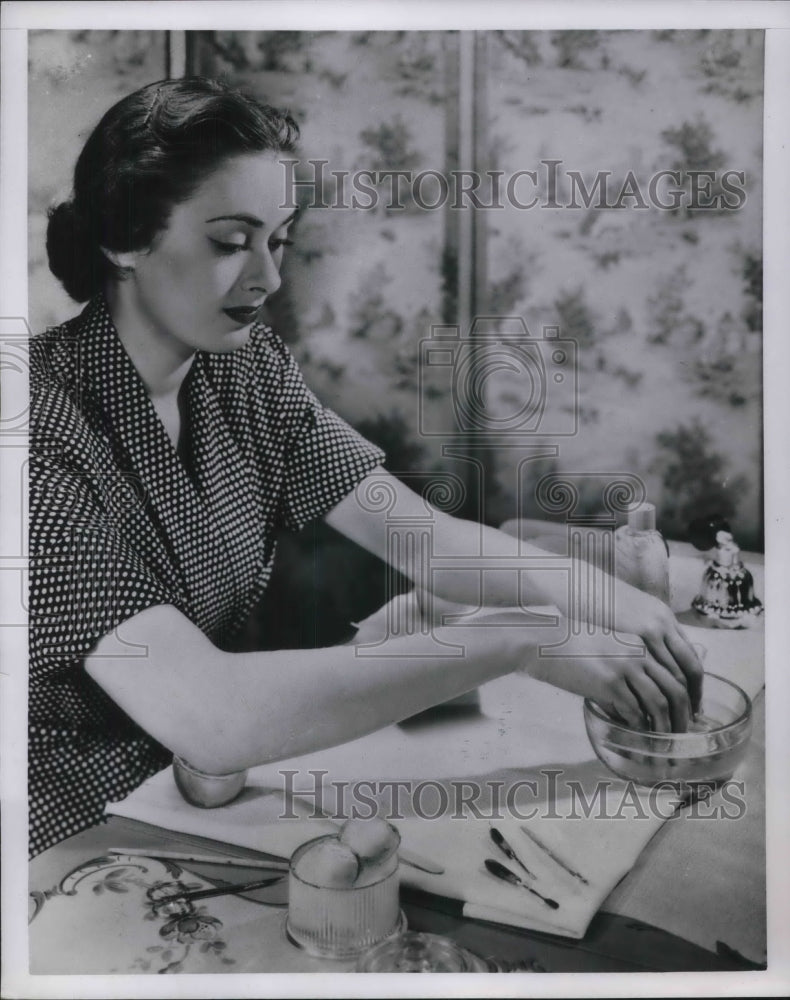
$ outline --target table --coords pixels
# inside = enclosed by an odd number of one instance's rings
[[[677,817],[662,826],[630,872],[605,901],[581,942],[461,917],[455,902],[418,892],[404,893],[403,904],[410,928],[448,935],[480,954],[513,960],[529,960],[545,971],[716,971],[763,968],[765,935],[764,782],[764,695],[755,698],[754,731],[748,755],[739,775],[744,784],[745,814],[737,821]],[[109,821],[63,842],[32,861],[30,869],[30,889],[42,892],[55,886],[68,872],[118,844],[133,844],[143,849],[230,851],[228,846],[168,832],[136,821],[113,817]],[[236,919],[234,942],[246,942],[232,971],[258,972],[343,971],[350,966],[308,958],[284,940],[282,908],[229,900],[228,927]],[[32,968],[45,957],[46,947],[36,936],[37,918],[31,926]],[[502,679],[483,688],[483,704],[494,704]],[[681,591],[693,593],[690,567],[682,565]],[[680,566],[689,554],[675,548],[675,566]],[[558,706],[572,696],[556,691]],[[239,856],[253,856],[239,847],[231,849]],[[701,912],[716,916],[708,922],[700,919]]]
[[[416,892],[404,895],[403,906],[411,929],[447,935],[482,955],[514,961],[531,959],[544,971],[608,972],[627,971],[722,971],[761,968],[760,962],[751,962],[726,940],[696,943],[702,937],[697,906],[684,906],[682,901],[706,899],[705,906],[734,907],[744,916],[744,893],[731,885],[764,885],[764,861],[762,857],[762,735],[764,716],[761,697],[757,704],[754,738],[743,774],[747,795],[747,823],[722,830],[715,822],[671,820],[657,834],[630,873],[603,904],[583,940],[578,941],[462,918],[458,907],[451,902]],[[43,891],[56,885],[64,874],[119,844],[136,844],[141,848],[225,853],[230,850],[241,858],[254,852],[175,834],[132,820],[112,816],[108,821],[57,845],[31,861],[30,888]],[[249,914],[248,938],[257,944],[247,957],[245,972],[298,971],[345,971],[350,965],[311,960],[284,941],[281,910],[260,906],[262,913]],[[755,942],[765,933],[758,893],[749,908]],[[730,889],[710,878],[712,857],[720,871],[726,871]],[[251,877],[256,873],[234,872],[233,879]]]

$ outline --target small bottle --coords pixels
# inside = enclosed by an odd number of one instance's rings
[[[617,577],[637,588],[658,598],[668,605],[670,598],[668,548],[663,537],[656,527],[656,509],[652,503],[644,503],[629,511],[627,524],[620,527],[615,533],[615,572]]]

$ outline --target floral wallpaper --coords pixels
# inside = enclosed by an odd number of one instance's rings
[[[514,32],[492,34],[489,50],[490,160],[505,171],[558,159],[558,208],[501,212],[488,233],[491,309],[522,314],[538,333],[543,324],[558,324],[562,335],[578,342],[580,433],[562,442],[555,466],[562,470],[625,470],[640,476],[657,506],[660,526],[668,537],[683,538],[690,518],[716,510],[729,518],[743,547],[762,548],[761,384],[762,304],[762,31]],[[649,180],[662,170],[680,171],[680,188],[690,192],[693,170],[715,174],[704,207],[656,208],[649,194]],[[608,206],[569,207],[568,174],[577,170],[590,188],[598,172],[610,171]],[[741,191],[724,206],[716,186],[727,171],[743,171],[743,181],[730,177]],[[637,183],[618,206],[618,195],[630,170]],[[513,458],[500,457],[499,480],[507,484]],[[496,505],[501,516],[512,516],[507,491]],[[541,516],[525,492],[526,515]],[[666,187],[657,186],[657,200],[670,205]]]
[[[543,418],[547,431],[573,408],[577,429],[535,459],[528,448],[491,446],[480,461],[485,499],[479,513],[492,524],[515,516],[547,517],[535,488],[545,473],[587,474],[578,509],[593,514],[601,501],[595,474],[626,472],[641,477],[667,537],[684,538],[691,517],[715,511],[728,517],[743,548],[762,549],[761,385],[762,289],[761,185],[763,32],[742,30],[486,32],[476,66],[477,168],[507,178],[527,170],[514,194],[540,203],[526,210],[505,197],[503,208],[476,211],[477,312],[521,318],[535,339],[549,326],[576,346],[575,397],[547,392]],[[189,33],[190,71],[238,82],[272,104],[290,108],[303,130],[295,181],[324,180],[318,206],[311,186],[296,185],[302,211],[270,318],[295,353],[318,396],[385,448],[396,473],[458,470],[439,437],[423,431],[454,419],[447,381],[420,378],[421,345],[435,325],[459,322],[451,210],[426,210],[404,185],[401,207],[392,207],[387,185],[377,184],[374,207],[345,207],[354,171],[446,171],[451,163],[458,103],[457,32],[246,32],[216,31]],[[166,74],[163,32],[30,32],[30,317],[36,330],[76,312],[45,269],[45,206],[68,187],[70,170],[86,132],[115,97]],[[283,597],[254,627],[255,641],[322,642],[384,597],[381,568],[317,525],[297,539],[284,539],[280,590],[295,586],[306,598]],[[685,193],[696,183],[717,208],[682,201],[672,208],[667,178],[651,194],[650,179],[671,170]],[[485,405],[493,415],[509,405],[514,379],[506,374],[487,381]],[[338,573],[348,578],[345,588],[333,586]],[[594,186],[606,174],[607,196]]]
[[[160,31],[85,30],[74,31],[32,30],[28,33],[28,156],[29,260],[29,318],[31,329],[37,332],[75,315],[81,309],[65,293],[49,271],[45,245],[47,207],[66,199],[70,192],[76,159],[91,130],[111,104],[145,84],[164,77],[166,64],[165,33]]]

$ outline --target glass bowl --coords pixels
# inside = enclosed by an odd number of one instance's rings
[[[192,805],[204,808],[214,808],[222,806],[234,800],[242,791],[245,785],[247,774],[246,770],[224,774],[210,774],[199,770],[177,756],[173,758],[173,773],[175,782],[183,798]]]
[[[484,961],[449,938],[433,934],[418,932],[405,932],[374,947],[361,956],[356,967],[356,972],[367,973],[428,973],[432,972],[461,973],[492,971]]]
[[[667,783],[682,786],[701,784],[716,786],[730,778],[744,757],[752,729],[752,704],[747,694],[737,685],[717,675],[705,672],[703,686],[703,704],[697,720],[691,723],[689,731],[680,733],[659,733],[632,729],[614,719],[588,698],[584,703],[584,718],[588,736],[598,758],[619,777],[647,786]]]

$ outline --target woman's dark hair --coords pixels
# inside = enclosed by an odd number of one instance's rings
[[[76,164],[72,199],[49,210],[47,249],[50,268],[72,298],[81,303],[101,291],[106,281],[117,279],[121,274],[100,248],[119,252],[147,249],[166,224],[173,206],[189,198],[199,184],[228,158],[238,154],[267,151],[292,152],[300,133],[297,124],[287,113],[265,105],[218,82],[203,78],[184,78],[153,83],[120,100],[103,117],[87,141]]]

